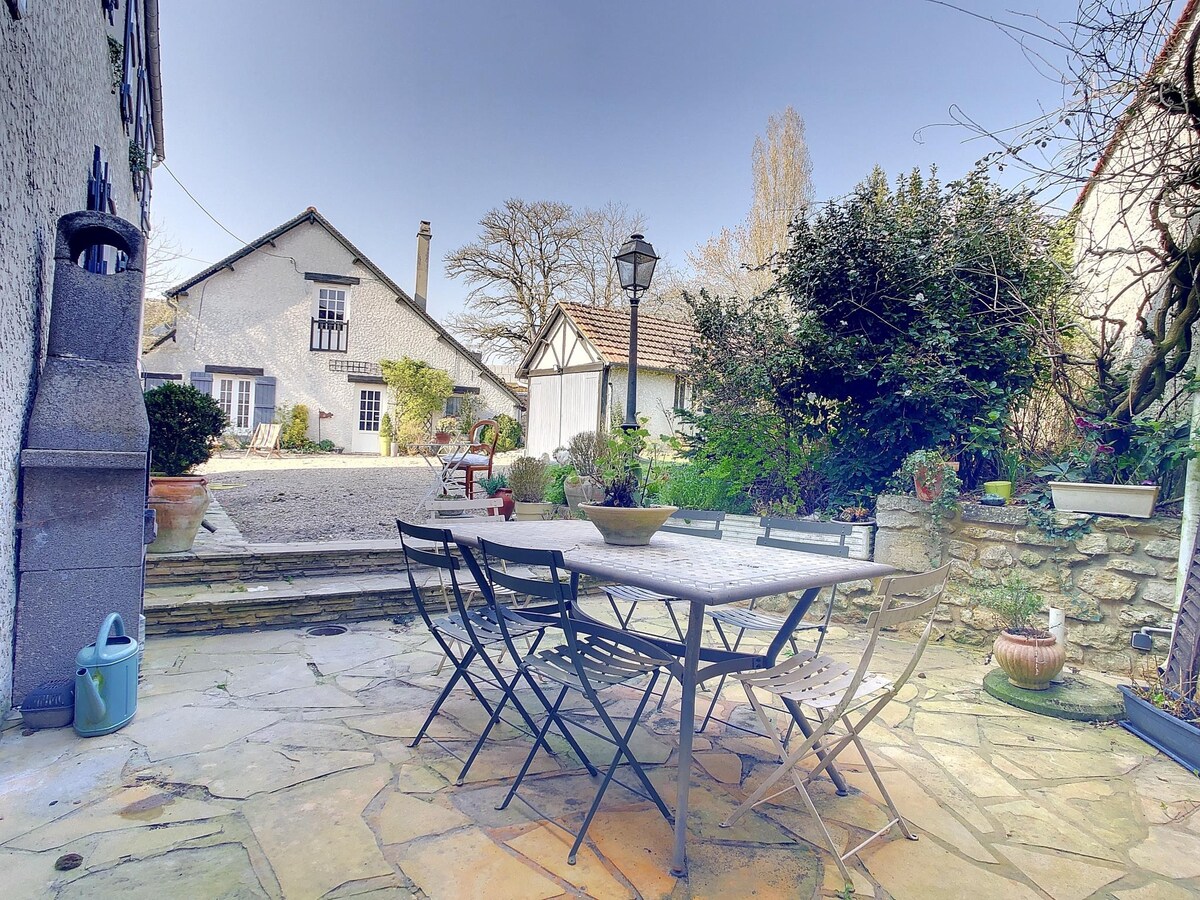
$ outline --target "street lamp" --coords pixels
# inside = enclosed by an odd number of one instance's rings
[[[619,280],[622,288],[630,293],[629,369],[625,420],[621,427],[627,430],[634,430],[638,428],[636,409],[637,395],[637,332],[639,293],[649,288],[658,258],[651,244],[644,240],[644,235],[635,232],[614,257],[617,267]]]

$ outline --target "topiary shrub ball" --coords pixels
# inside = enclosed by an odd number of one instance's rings
[[[214,439],[220,436],[229,423],[215,399],[191,386],[169,382],[145,392],[144,397],[150,428],[151,471],[155,474],[170,476],[185,476],[195,467],[207,461],[215,450]]]

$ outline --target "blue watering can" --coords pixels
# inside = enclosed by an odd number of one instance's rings
[[[112,733],[127,724],[136,713],[138,674],[138,642],[127,635],[120,614],[112,613],[103,621],[96,643],[81,649],[76,657],[75,702],[74,728],[80,736],[97,736]]]

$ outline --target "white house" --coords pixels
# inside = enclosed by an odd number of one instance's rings
[[[528,379],[529,389],[526,443],[530,454],[552,453],[581,431],[605,430],[613,415],[623,419],[629,367],[629,312],[621,310],[560,302],[547,319],[518,368],[516,376]],[[696,333],[688,323],[638,315],[638,414],[649,419],[647,427],[652,437],[672,434],[678,427],[678,410],[689,408],[691,397],[687,377],[688,355]]]
[[[378,453],[380,418],[389,406],[379,360],[411,357],[445,370],[453,379],[457,396],[475,395],[478,414],[517,413],[517,400],[506,384],[427,313],[424,300],[430,232],[426,221],[418,233],[417,297],[409,296],[312,206],[303,212],[168,292],[168,299],[177,306],[174,327],[143,351],[143,377],[148,388],[169,380],[186,381],[216,398],[229,418],[233,433],[248,434],[256,424],[273,421],[278,406],[307,405],[311,440],[328,439],[350,452]],[[452,398],[448,411],[454,412],[458,399]]]
[[[63,214],[84,209],[103,210],[148,229],[153,165],[164,156],[157,0],[39,0],[35,2],[11,1],[0,4],[0,146],[0,377],[0,719],[6,713],[11,698],[14,612],[16,603],[16,530],[20,448],[31,398],[42,361],[51,304],[56,223]],[[95,272],[111,271],[122,262],[113,247],[87,251],[84,264]]]

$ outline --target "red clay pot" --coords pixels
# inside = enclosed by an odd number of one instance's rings
[[[504,517],[506,521],[511,520],[515,510],[515,504],[512,493],[511,488],[500,488],[491,494],[492,497],[499,497],[503,501],[499,511]]]
[[[1065,648],[1058,644],[1055,637],[1034,638],[1003,631],[997,638],[993,647],[993,656],[1014,686],[1029,690],[1039,691],[1048,689],[1052,679],[1058,676],[1064,666],[1066,657]]]
[[[207,488],[207,479],[201,476],[151,476],[147,505],[156,511],[157,539],[147,548],[150,553],[164,553],[185,552],[190,550],[211,500]]]
[[[932,502],[938,499],[943,491],[944,471],[939,470],[927,489],[921,484],[929,479],[929,472],[927,468],[919,467],[914,475],[914,487],[917,498],[924,502]]]

